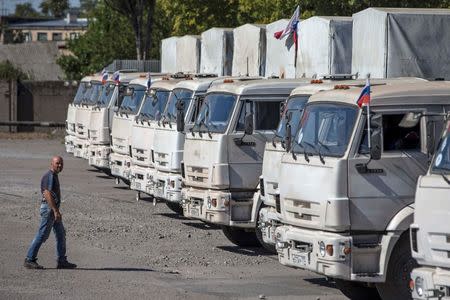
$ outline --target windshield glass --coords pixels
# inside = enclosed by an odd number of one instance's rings
[[[79,86],[76,94],[74,98],[73,104],[80,104],[87,89],[87,82],[81,82]]]
[[[136,114],[139,109],[141,103],[146,89],[144,86],[138,85],[129,85],[126,92],[120,107],[120,112],[125,113]]]
[[[300,124],[300,128],[296,137],[293,148],[293,152],[313,154],[320,154],[323,156],[331,156],[340,157],[344,155],[354,126],[357,114],[357,108],[343,105],[329,104],[313,104],[306,106]]]
[[[289,98],[281,117],[277,130],[276,135],[277,136],[282,139],[285,137],[286,124],[290,115],[290,119],[289,123],[291,126],[291,131],[292,135],[295,135],[298,129],[299,122],[302,115],[303,109],[309,97],[310,96],[295,96],[290,98]]]
[[[84,104],[88,103],[92,90],[92,85],[89,83],[87,83],[86,86],[86,88],[83,94],[82,94],[80,103],[84,103]]]
[[[103,85],[101,90],[101,94],[100,97],[97,102],[100,106],[106,106],[109,104],[113,94],[115,86],[116,85],[112,83],[108,83],[104,85]]]
[[[446,130],[444,134],[441,139],[440,143],[435,155],[432,165],[432,172],[437,173],[442,173],[442,172],[446,173],[450,172],[450,122],[448,122],[447,125]]]
[[[159,120],[166,106],[169,97],[170,91],[164,90],[156,90],[154,95],[156,98],[150,95],[146,95],[142,108],[140,112],[140,116],[152,120]]]
[[[89,104],[93,104],[97,103],[98,100],[102,90],[103,86],[101,83],[92,83],[92,86],[89,98],[87,98],[87,103]]]
[[[229,122],[234,106],[235,106],[237,97],[235,95],[229,94],[211,93],[206,96],[197,119],[192,130],[199,131],[205,131],[221,133],[225,132]]]
[[[176,105],[178,101],[180,101],[184,102],[184,114],[185,116],[187,110],[193,94],[192,90],[177,88],[179,89],[174,89],[169,98],[166,111],[165,111],[164,115],[168,120],[172,120],[175,121],[176,119],[177,110]]]

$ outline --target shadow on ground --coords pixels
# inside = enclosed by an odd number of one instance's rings
[[[229,252],[247,256],[254,256],[265,255],[270,256],[274,254],[272,253],[271,253],[262,247],[249,247],[231,246],[217,246],[218,249]]]
[[[188,226],[198,229],[207,230],[220,230],[220,226],[215,225],[201,222],[184,222],[181,224]]]

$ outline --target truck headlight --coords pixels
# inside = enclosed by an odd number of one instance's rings
[[[322,257],[325,257],[326,252],[326,248],[324,242],[322,241],[320,242],[319,243],[319,252]]]
[[[417,277],[415,281],[415,289],[418,295],[421,297],[423,296],[424,289],[423,288],[423,278],[421,277]]]

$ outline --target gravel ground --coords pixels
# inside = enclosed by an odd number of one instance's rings
[[[268,254],[259,248],[239,248],[230,243],[218,228],[196,221],[183,218],[173,213],[163,204],[154,205],[145,199],[136,203],[134,199],[135,194],[122,185],[116,186],[111,178],[90,168],[86,161],[74,158],[66,153],[60,139],[0,139],[0,299],[89,299],[93,298],[106,299],[140,298],[163,299],[346,299],[333,285],[314,273],[288,268],[279,264],[276,256]],[[55,246],[53,233],[39,253],[39,262],[47,268],[41,271],[27,270],[21,266],[28,247],[36,231],[39,220],[39,185],[41,176],[48,169],[50,156],[61,153],[65,161],[64,169],[60,176],[63,199],[61,207],[64,223],[67,231],[68,257],[80,267],[75,270],[56,270],[54,258]]]

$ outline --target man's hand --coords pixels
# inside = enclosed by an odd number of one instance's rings
[[[62,220],[62,216],[60,212],[58,211],[60,210],[54,210],[55,223],[56,222],[60,222]]]

